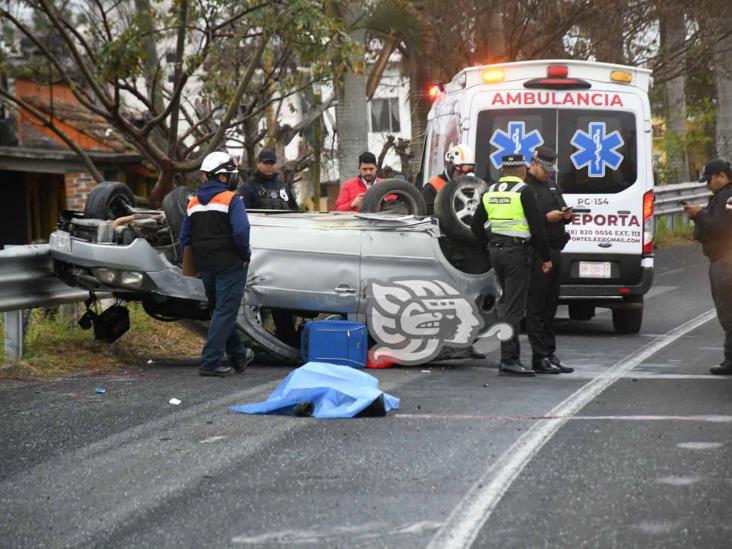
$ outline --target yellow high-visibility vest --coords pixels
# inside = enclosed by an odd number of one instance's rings
[[[497,183],[492,184],[483,196],[483,205],[487,213],[489,228],[491,233],[505,236],[522,238],[527,240],[531,237],[528,223],[521,201],[521,190],[526,188],[526,184],[519,178],[514,176],[501,177]]]

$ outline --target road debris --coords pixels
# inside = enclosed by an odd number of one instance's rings
[[[167,402],[171,405],[179,405],[183,402],[182,401],[176,398],[172,398]]]

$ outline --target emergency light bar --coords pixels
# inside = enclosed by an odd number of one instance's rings
[[[503,81],[505,77],[503,69],[487,69],[483,70],[481,74],[483,82],[488,83],[495,83]]]

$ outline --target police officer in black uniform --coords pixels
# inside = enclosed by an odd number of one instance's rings
[[[481,198],[481,205],[477,209],[471,225],[472,231],[479,243],[487,244],[491,262],[503,291],[498,307],[499,319],[513,326],[513,336],[511,340],[501,342],[501,359],[498,371],[503,375],[534,376],[536,371],[521,364],[519,342],[520,324],[525,314],[534,248],[541,259],[543,273],[553,269],[542,218],[537,207],[535,196],[523,180],[527,174],[523,154],[502,156],[501,179],[491,185]]]
[[[238,192],[243,198],[247,210],[258,209],[283,210],[299,210],[298,205],[292,193],[276,171],[276,156],[274,151],[270,149],[263,149],[258,155],[255,174],[239,186]]]
[[[556,171],[556,154],[551,148],[541,146],[535,149],[525,182],[534,193],[539,211],[542,215],[548,242],[552,268],[548,273],[541,272],[542,259],[535,253],[532,269],[527,308],[526,325],[528,337],[532,348],[532,367],[538,373],[556,374],[573,372],[573,368],[563,365],[556,355],[556,340],[554,332],[554,322],[560,289],[561,265],[561,251],[570,237],[565,229],[565,225],[571,222],[572,213],[566,204],[559,189],[551,183],[552,177]]]
[[[725,333],[724,352],[724,360],[721,364],[710,369],[711,373],[718,375],[732,375],[732,170],[728,161],[721,159],[715,159],[706,163],[699,182],[705,182],[713,194],[705,208],[697,205],[684,205],[685,211],[694,222],[694,238],[702,243],[703,252],[710,260],[709,274],[712,295],[719,321]]]
[[[292,193],[276,171],[276,153],[270,149],[262,149],[257,158],[255,174],[241,185],[238,190],[248,210],[257,209],[280,210],[300,210]],[[293,311],[285,309],[270,309],[278,338],[289,345],[295,347],[299,347],[299,339],[295,329],[295,320]]]

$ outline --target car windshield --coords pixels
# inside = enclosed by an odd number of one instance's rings
[[[543,145],[551,148],[558,152],[558,165],[557,182],[565,193],[576,193],[589,194],[622,192],[637,181],[637,137],[635,115],[629,112],[573,109],[523,109],[519,110],[486,110],[479,113],[477,129],[476,151],[490,151],[486,154],[478,154],[476,172],[488,181],[498,181],[501,157],[506,154],[522,153],[527,159],[536,146]]]

